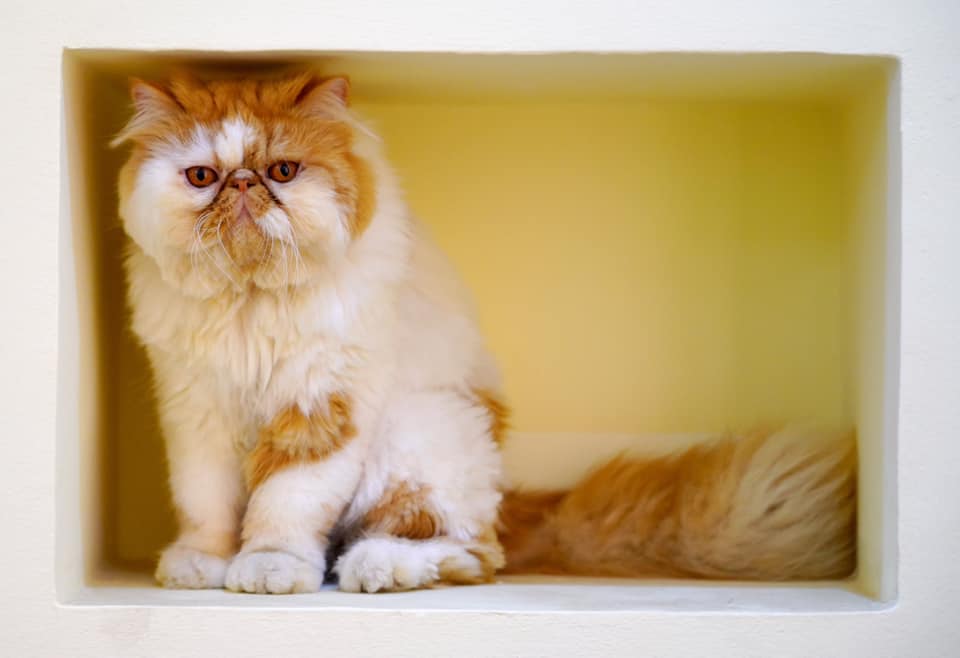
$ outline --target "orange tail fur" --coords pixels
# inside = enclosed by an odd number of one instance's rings
[[[570,491],[506,493],[501,511],[500,538],[506,552],[506,573],[538,573],[607,576],[671,576],[770,580],[842,578],[854,571],[856,559],[856,448],[852,435],[841,438],[796,429],[752,435],[739,440],[723,439],[667,456],[647,459],[619,457],[593,472]]]

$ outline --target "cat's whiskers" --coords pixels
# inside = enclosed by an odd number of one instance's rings
[[[191,269],[195,274],[199,269],[199,252],[203,251],[206,255],[206,249],[202,242],[202,227],[209,215],[209,211],[205,211],[199,215],[193,229],[193,241],[190,248]]]
[[[281,252],[281,256],[284,266],[284,287],[289,287],[290,283],[289,276],[289,261],[286,248],[286,245],[284,241],[280,241]]]
[[[268,237],[266,240],[260,256],[260,265],[266,268],[271,268],[270,274],[272,275],[273,255],[275,239]]]
[[[240,287],[236,280],[227,272],[214,255],[210,253],[206,246],[201,243],[201,250],[208,258],[218,270],[226,277],[236,289]],[[235,265],[229,255],[222,241],[220,233],[221,220],[216,227],[216,235],[219,243],[225,255],[230,262]]]
[[[265,265],[269,263],[272,255],[273,242],[273,238],[268,237],[265,241],[265,243],[261,251],[260,258],[260,263]]]
[[[296,236],[293,230],[293,218],[289,210],[285,209],[284,213],[287,217],[287,222],[283,236],[280,239],[282,244],[287,243],[293,251],[293,256],[294,264],[296,268],[295,272],[296,282],[298,285],[302,280],[302,276],[303,272],[306,268]],[[288,276],[287,285],[291,285]]]
[[[300,283],[302,279],[302,273],[301,268],[306,268],[302,258],[298,243],[291,229],[288,233],[291,243],[291,247],[293,251],[296,268],[296,282]]]
[[[215,255],[210,253],[209,249],[201,244],[201,251],[221,274],[229,280],[235,287],[239,287],[237,283],[233,278],[223,267],[216,258]]]
[[[222,218],[216,225],[215,230],[218,243],[226,258],[230,263],[232,265],[235,267],[236,265],[225,246],[225,245],[222,239],[222,235],[221,231],[223,223]]]

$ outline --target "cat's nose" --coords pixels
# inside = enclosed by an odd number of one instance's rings
[[[242,194],[250,187],[257,185],[257,181],[255,173],[249,170],[238,170],[234,172],[229,181],[229,186],[238,189]]]

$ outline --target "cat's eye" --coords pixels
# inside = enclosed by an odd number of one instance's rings
[[[189,183],[195,187],[202,188],[209,186],[218,180],[218,174],[212,168],[204,166],[194,166],[185,170],[185,175]]]
[[[281,161],[271,165],[267,171],[268,176],[274,181],[283,183],[288,182],[296,176],[299,170],[298,163],[287,161]]]

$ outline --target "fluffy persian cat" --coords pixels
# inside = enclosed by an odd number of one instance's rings
[[[126,261],[134,331],[147,350],[154,373],[180,535],[160,558],[155,577],[165,586],[270,593],[314,592],[334,573],[342,590],[371,592],[490,581],[498,571],[617,575],[669,575],[769,579],[842,577],[854,567],[854,441],[796,429],[723,439],[660,459],[613,461],[568,492],[504,492],[499,448],[506,423],[497,368],[477,328],[467,294],[448,263],[412,216],[376,138],[348,108],[348,81],[305,74],[279,78],[206,81],[178,77],[164,84],[133,82],[134,115],[115,141],[133,146],[119,179],[120,213],[131,244]]]

